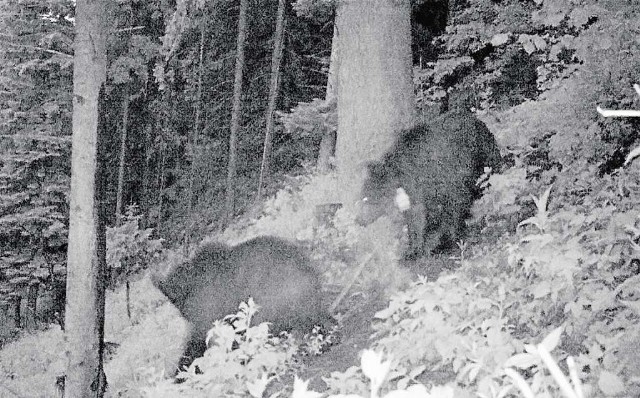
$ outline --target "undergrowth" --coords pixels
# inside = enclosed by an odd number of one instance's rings
[[[596,177],[597,169],[591,168],[588,191],[558,184],[544,186],[544,178],[528,179],[526,168],[515,168],[491,177],[491,188],[476,205],[474,223],[484,223],[483,231],[486,235],[476,246],[460,245],[466,249],[457,256],[458,269],[435,280],[420,277],[405,290],[395,289],[387,307],[376,314],[371,349],[393,357],[378,388],[383,396],[440,397],[489,397],[528,396],[543,397],[576,396],[575,387],[585,396],[635,396],[640,391],[635,371],[640,355],[634,347],[638,337],[638,247],[640,232],[637,166],[600,178]],[[266,204],[267,217],[250,221],[243,227],[257,234],[267,230],[277,234],[279,223],[288,224],[284,231],[300,238],[311,238],[315,241],[314,252],[321,259],[333,259],[335,268],[343,271],[333,281],[344,280],[368,251],[381,245],[380,239],[388,239],[391,248],[400,248],[401,240],[389,232],[391,225],[358,227],[346,212],[338,209],[328,223],[318,225],[304,198],[314,192],[311,184],[283,193]],[[343,396],[376,397],[363,368],[354,367],[323,378],[328,388],[323,395],[308,389],[304,381],[297,379],[289,393],[294,397]],[[266,373],[257,374],[244,365],[238,367],[234,380],[244,379],[245,396],[256,396],[248,388],[286,373],[278,366]],[[378,257],[359,280],[358,289],[371,288],[364,281],[384,278]],[[491,231],[504,231],[504,220],[498,217],[500,211],[520,218],[512,235],[490,236]],[[447,371],[451,376],[445,386],[435,387],[430,375],[437,370]],[[555,368],[542,359],[537,343],[547,346],[558,363]],[[557,374],[571,374],[574,391],[558,381]],[[219,362],[237,358],[238,353],[217,351]],[[301,221],[297,230],[290,230],[292,218]],[[272,347],[273,341],[262,340],[266,347]],[[276,364],[278,355],[269,352]],[[560,182],[568,176],[556,175]],[[392,256],[400,250],[387,250]]]
[[[359,226],[348,211],[332,204],[335,182],[331,176],[302,176],[291,179],[289,186],[265,202],[261,216],[242,220],[217,238],[232,244],[260,235],[277,235],[307,246],[333,294],[353,280],[347,295],[366,301],[373,290],[384,290],[390,297],[387,306],[375,315],[370,349],[360,364],[342,371],[332,371],[322,378],[328,389],[321,394],[293,375],[300,369],[293,340],[270,337],[264,325],[233,330],[223,324],[215,324],[211,347],[203,359],[195,361],[205,373],[187,372],[181,385],[165,378],[173,360],[166,351],[181,352],[175,327],[179,320],[147,282],[134,286],[132,318],[123,314],[123,297],[108,299],[106,337],[120,346],[106,366],[111,396],[210,396],[375,397],[379,396],[444,397],[573,397],[557,375],[568,374],[573,386],[586,396],[621,397],[640,396],[638,333],[640,270],[640,177],[638,160],[603,176],[597,164],[582,156],[572,160],[566,152],[546,146],[549,140],[541,127],[511,150],[513,166],[490,177],[488,190],[475,205],[470,230],[475,231],[473,243],[461,242],[456,269],[437,278],[420,277],[407,287],[409,272],[397,263],[405,241],[391,219],[383,217],[367,227]],[[24,368],[26,352],[30,363],[49,364],[59,372],[63,369],[59,351],[21,348],[18,341],[0,353],[0,363],[6,386],[17,392],[27,384],[42,392],[55,378],[50,372]],[[518,126],[530,116],[531,107],[522,106],[509,112],[501,123]],[[45,347],[61,347],[61,334],[43,335]],[[559,369],[553,369],[540,346],[551,352]],[[338,316],[350,309],[338,306]],[[33,372],[45,375],[35,382]],[[151,239],[143,231],[142,240]],[[332,350],[341,350],[339,342]]]
[[[567,177],[559,175],[553,186],[527,178],[526,170],[515,168],[490,178],[491,187],[477,204],[472,224],[481,224],[479,243],[460,246],[466,250],[457,255],[458,268],[436,280],[420,277],[406,289],[394,288],[387,307],[377,313],[373,322],[374,334],[369,348],[391,359],[377,391],[381,396],[444,397],[498,397],[523,396],[523,382],[535,397],[557,397],[565,394],[534,347],[554,336],[555,344],[548,344],[562,374],[573,374],[585,396],[637,396],[640,391],[636,371],[640,353],[635,349],[638,338],[638,258],[640,227],[638,166],[632,163],[629,167],[599,178],[596,169],[580,190],[557,182]],[[144,294],[134,294],[134,319],[128,320],[117,310],[127,327],[107,329],[107,337],[121,345],[107,366],[111,395],[127,396],[203,396],[205,390],[214,395],[320,397],[300,379],[274,392],[272,380],[284,380],[299,367],[292,354],[295,350],[291,340],[269,337],[265,325],[242,329],[241,335],[223,323],[215,325],[211,348],[197,364],[206,370],[202,375],[190,372],[182,385],[163,378],[170,366],[158,367],[145,357],[147,344],[160,338],[134,331],[143,326],[148,331],[170,322],[178,316],[153,320],[154,304],[136,304]],[[309,245],[317,261],[326,266],[327,279],[340,287],[374,248],[389,247],[388,256],[401,251],[402,241],[384,218],[365,228],[356,225],[349,213],[339,208],[327,223],[318,223],[304,200],[315,192],[312,178],[267,202],[266,217],[244,222],[245,237],[269,232],[278,236],[282,224],[285,236],[311,239],[316,243]],[[323,377],[328,389],[321,396],[373,396],[371,380],[362,365]],[[357,278],[350,294],[365,292],[377,283],[391,287],[397,266],[377,256]],[[113,379],[115,368],[122,369],[124,357],[137,360],[138,366]],[[519,218],[513,233],[506,233],[501,211]],[[59,359],[31,359],[37,363],[59,363]],[[122,297],[108,308],[109,314],[122,305]],[[225,237],[241,240],[240,233],[229,230]],[[439,369],[450,377],[433,379],[433,373]],[[17,375],[29,370],[12,368],[2,370]],[[18,356],[21,350],[13,346],[6,351]],[[572,371],[566,364],[570,356],[576,364]],[[48,357],[54,354],[43,351],[32,355]]]

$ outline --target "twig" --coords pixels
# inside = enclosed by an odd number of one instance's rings
[[[533,392],[525,380],[514,370],[510,368],[505,369],[505,374],[511,378],[514,383],[518,388],[521,392],[525,398],[536,398]]]
[[[0,43],[10,45],[8,46],[19,47],[29,49],[37,51],[41,51],[53,54],[62,56],[68,58],[73,58],[73,55],[64,53],[54,50],[44,48],[30,45],[13,43],[5,41],[0,41]]]
[[[601,108],[597,105],[597,111],[604,117],[640,117],[640,111],[638,110],[609,110]]]
[[[115,34],[116,33],[132,32],[135,31],[142,30],[146,28],[146,26],[137,26],[133,27],[123,28],[115,30]]]
[[[357,279],[368,262],[372,259],[373,255],[371,252],[366,257],[361,263],[348,284],[344,287],[340,293],[336,298],[329,308],[329,313],[332,314],[334,313],[337,307]]]
[[[4,388],[6,390],[10,393],[14,395],[16,397],[20,398],[24,398],[26,397],[13,390],[4,384],[2,383],[0,383],[0,387]]]

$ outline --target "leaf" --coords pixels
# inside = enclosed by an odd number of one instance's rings
[[[532,37],[532,40],[538,50],[545,50],[547,46],[547,44],[545,38],[536,35]]]
[[[640,147],[637,147],[631,151],[626,158],[624,164],[624,166],[626,166],[632,162],[636,157],[640,156]]]
[[[468,376],[469,382],[473,382],[476,378],[481,368],[479,364],[474,366],[473,366],[469,372]]]
[[[510,35],[509,33],[501,33],[493,36],[491,40],[491,44],[495,47],[497,47],[501,46],[505,44],[509,41]]]
[[[431,389],[431,394],[430,396],[434,398],[453,398],[455,394],[454,393],[454,388],[448,385],[444,385],[446,386],[433,386]]]
[[[375,313],[374,318],[379,319],[387,319],[391,317],[396,311],[394,308],[389,307]]]
[[[377,393],[389,371],[391,366],[391,360],[382,361],[383,353],[379,353],[372,350],[365,350],[362,355],[361,360],[361,365],[362,371],[371,381],[371,391]]]
[[[536,47],[532,40],[530,35],[523,34],[519,37],[518,41],[523,47],[526,53],[530,55],[536,51]]]
[[[534,201],[537,207],[538,214],[544,213],[547,209],[549,196],[553,185],[550,185],[539,199],[534,199]]]
[[[588,23],[590,18],[600,16],[607,12],[603,8],[596,6],[584,6],[574,8],[569,15],[569,20],[568,22],[570,26],[578,28],[583,26]]]
[[[504,367],[514,367],[522,369],[526,369],[531,367],[539,363],[539,360],[536,355],[524,353],[514,355],[505,362]]]
[[[400,390],[405,390],[411,380],[411,379],[407,377],[404,377],[398,381],[397,384],[397,388]],[[391,377],[390,378],[391,380]]]
[[[545,26],[555,27],[559,26],[561,22],[565,19],[566,15],[562,12],[535,11],[532,15],[532,21],[537,22]]]
[[[540,344],[546,349],[550,352],[557,347],[560,341],[560,338],[563,331],[563,327],[559,327],[554,330],[548,335],[546,336]]]
[[[549,281],[541,281],[541,282],[537,284],[534,288],[532,292],[534,294],[534,298],[538,299],[547,296],[551,291],[551,286]]]
[[[424,372],[426,370],[426,366],[424,365],[420,365],[411,371],[408,375],[411,379],[413,379]]]
[[[427,398],[434,397],[434,395],[428,393],[425,386],[421,384],[415,384],[405,390],[398,390],[389,392],[384,398]]]
[[[613,45],[613,41],[612,41],[611,37],[598,36],[592,43],[594,49],[597,50],[606,50],[610,49]]]
[[[291,396],[293,398],[317,398],[323,395],[314,391],[308,390],[307,389],[310,380],[304,381],[295,376],[293,390]]]
[[[625,391],[625,387],[624,383],[620,377],[610,372],[606,371],[601,371],[598,381],[598,387],[605,395],[610,396],[618,395]]]
[[[253,381],[247,381],[246,385],[250,395],[255,398],[261,398],[266,388],[269,383],[274,377],[268,377],[266,373],[263,373],[260,378]]]

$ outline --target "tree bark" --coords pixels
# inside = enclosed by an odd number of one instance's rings
[[[410,6],[409,0],[343,0],[338,2],[336,23],[338,34],[339,71],[338,76],[338,132],[336,150],[336,158],[342,191],[343,205],[351,207],[360,194],[366,163],[377,159],[390,147],[397,131],[411,126],[414,121],[415,103],[413,92],[411,47]]]
[[[334,23],[330,61],[325,100],[326,102],[335,101],[337,96],[339,63],[338,50],[338,33],[336,24]],[[321,140],[317,163],[318,172],[325,173],[329,171],[331,167],[331,157],[335,155],[336,135],[336,131],[329,131],[324,134]]]
[[[40,285],[39,281],[33,281],[29,283],[27,291],[27,303],[26,307],[27,311],[27,315],[26,319],[25,326],[27,330],[31,330],[35,329],[37,319],[36,318],[37,301]]]
[[[261,167],[258,185],[257,201],[261,200],[263,188],[269,175],[269,164],[271,153],[274,122],[273,115],[275,111],[276,103],[279,87],[280,68],[284,44],[284,35],[286,23],[285,18],[285,13],[286,5],[285,0],[279,0],[277,13],[276,24],[274,35],[274,48],[272,56],[271,69],[271,74],[268,104],[266,115],[266,128]]]
[[[245,59],[244,49],[246,38],[248,0],[240,0],[235,67],[234,89],[231,119],[231,128],[229,142],[229,155],[226,186],[225,215],[225,225],[229,224],[234,215],[235,201],[235,178],[237,166],[237,139],[240,127],[242,84]]]
[[[14,326],[17,330],[22,328],[22,319],[21,312],[22,296],[19,294],[15,293],[10,296],[13,307],[13,312],[12,316],[14,321]]]
[[[108,14],[108,0],[79,0],[76,4],[76,26],[74,68],[72,162],[67,272],[65,335],[67,344],[68,363],[65,384],[65,394],[69,397],[102,397],[106,386],[102,369],[102,341],[104,326],[104,258],[101,252],[105,245],[103,230],[100,220],[99,186],[98,147],[100,98],[106,78],[106,39],[109,26],[107,19]]]
[[[193,131],[189,140],[191,155],[191,163],[189,176],[188,207],[188,212],[190,215],[193,207],[194,189],[194,184],[197,162],[197,152],[196,148],[198,144],[199,133],[202,104],[202,85],[203,69],[205,26],[204,17],[201,17],[200,36],[201,36],[199,52],[199,62],[197,86],[197,93],[194,124]],[[186,243],[188,246],[188,238]]]
[[[152,149],[149,147],[154,144],[151,141],[151,132],[152,126],[156,126],[158,124],[155,122],[150,125],[144,127],[145,134],[143,151],[144,159],[145,159],[142,172],[141,207],[141,211],[144,216],[142,228],[148,228],[150,224],[149,215],[150,206],[149,205],[149,198],[150,172],[151,174],[150,168]]]
[[[157,220],[156,221],[157,225],[161,225],[163,213],[165,181],[165,176],[166,172],[165,170],[167,154],[166,153],[166,143],[163,138],[160,144],[160,161],[158,164],[158,191],[159,195],[158,208]]]
[[[121,145],[120,146],[120,155],[118,173],[117,193],[116,200],[116,221],[119,226],[122,218],[122,205],[123,197],[124,179],[126,155],[126,147],[128,128],[129,101],[128,88],[125,88],[122,109]]]

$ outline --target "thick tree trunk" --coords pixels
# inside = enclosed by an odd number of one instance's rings
[[[285,13],[286,5],[285,0],[279,0],[278,6],[275,33],[274,34],[274,47],[272,55],[270,87],[267,111],[266,114],[266,128],[261,167],[258,185],[257,201],[261,200],[263,188],[269,175],[269,166],[272,144],[272,137],[274,125],[274,120],[273,115],[275,111],[277,97],[279,89],[279,81],[281,60],[284,46],[285,18]]]
[[[244,65],[244,49],[246,38],[248,0],[240,0],[240,6],[238,24],[238,28],[234,83],[233,104],[231,119],[231,127],[229,143],[229,155],[226,188],[225,213],[225,224],[228,225],[233,217],[235,208],[235,178],[237,166],[237,139],[240,127],[242,85]]]
[[[126,155],[126,147],[128,128],[128,117],[129,99],[128,90],[126,87],[125,89],[122,107],[122,117],[121,136],[120,155],[118,173],[117,193],[116,200],[116,221],[119,225],[121,221],[122,215],[122,207],[124,183],[124,179]]]
[[[108,0],[84,0],[76,2],[76,28],[74,66],[74,87],[71,188],[67,272],[65,335],[67,342],[68,363],[65,384],[65,395],[69,397],[103,397],[105,385],[102,369],[102,342],[104,322],[104,258],[101,250],[104,245],[100,221],[100,205],[97,200],[99,180],[96,180],[98,169],[99,100],[106,77],[106,38],[109,27],[107,22]]]
[[[338,54],[338,42],[339,44],[337,26],[334,24],[331,53],[325,101],[335,101],[337,96],[338,82],[339,59]],[[331,157],[333,157],[335,153],[336,137],[336,131],[329,131],[324,134],[321,140],[317,163],[318,170],[322,173],[329,172],[331,165]]]
[[[338,2],[336,24],[338,32],[339,71],[338,76],[338,129],[336,157],[344,206],[351,206],[359,195],[366,163],[380,157],[391,145],[398,130],[408,127],[414,122],[415,109],[412,79],[410,8],[409,0],[343,0]]]

